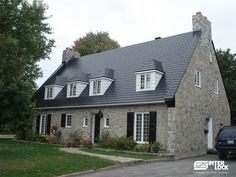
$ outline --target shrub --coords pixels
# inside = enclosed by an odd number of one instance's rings
[[[152,147],[152,152],[158,153],[160,149],[161,145],[159,141],[158,143],[157,141],[153,143],[151,147]]]
[[[121,150],[131,150],[135,147],[136,143],[132,138],[128,138],[124,136],[119,138],[118,138],[115,143],[115,148]]]
[[[91,140],[87,139],[88,140],[83,140],[82,143],[83,147],[87,148],[91,148],[92,147],[92,143]]]
[[[27,137],[27,140],[31,141],[40,142],[45,142],[43,143],[47,142],[46,139],[46,137],[41,135],[33,134],[31,134],[31,135]]]
[[[149,152],[149,144],[144,144],[140,145],[136,145],[133,150],[139,152]]]
[[[112,138],[109,134],[109,132],[104,132],[103,134],[102,132],[99,143],[101,147],[106,148],[115,148],[116,140],[116,138]]]
[[[79,132],[77,131],[70,133],[69,137],[66,142],[67,147],[75,147],[79,145],[80,145],[81,141],[81,136]]]

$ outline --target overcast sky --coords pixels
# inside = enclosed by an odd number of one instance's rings
[[[50,7],[47,11],[47,15],[52,17],[47,21],[52,28],[53,33],[50,37],[55,39],[55,45],[50,56],[51,60],[45,60],[40,62],[39,65],[42,69],[43,73],[43,78],[38,79],[36,82],[40,87],[46,79],[50,76],[61,63],[62,59],[62,53],[65,48],[73,46],[73,41],[83,36],[88,32],[104,31],[109,32],[111,38],[117,40],[122,47],[151,40],[152,40],[156,37],[162,37],[162,38],[186,32],[192,31],[192,15],[199,11],[212,22],[212,34],[215,47],[225,49],[230,48],[233,53],[236,53],[236,0],[144,0],[61,0],[43,0]]]

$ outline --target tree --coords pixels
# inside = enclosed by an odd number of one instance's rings
[[[44,22],[47,18],[45,14],[47,7],[42,1],[34,0],[31,4],[24,0],[1,0],[0,3],[0,129],[2,129],[6,126],[17,133],[21,138],[25,138],[27,134],[32,128],[33,120],[35,115],[34,104],[32,101],[32,95],[34,94],[36,87],[35,80],[42,75],[37,63],[42,59],[48,58],[54,43],[54,40],[48,39],[48,35],[51,34],[51,29],[48,24]]]
[[[221,73],[225,86],[226,91],[230,106],[231,110],[231,123],[236,123],[236,54],[232,54],[230,53],[230,49],[228,49],[225,51],[224,51],[220,49],[216,51],[220,69]]]
[[[90,32],[85,35],[85,36],[78,39],[79,40],[74,41],[74,44],[73,49],[78,52],[79,52],[81,56],[92,54],[108,50],[116,48],[119,48],[120,46],[117,41],[113,40],[110,38],[108,33],[106,32],[100,32],[94,33]]]

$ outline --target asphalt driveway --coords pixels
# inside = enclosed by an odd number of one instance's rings
[[[197,161],[210,161],[215,165],[215,161],[219,161],[218,157],[214,155],[208,155],[206,156],[198,157],[179,160],[173,161],[162,161],[148,164],[144,164],[125,167],[118,168],[105,171],[96,172],[91,174],[80,175],[80,176],[87,177],[190,177],[194,176],[203,177],[217,177],[215,176],[224,177],[224,176],[231,177],[235,177],[236,175],[236,157],[232,157],[228,160],[224,162],[226,166],[225,170],[219,170],[223,166],[217,166],[218,170],[215,170],[211,163],[210,165],[207,170],[202,170],[198,171],[194,170],[194,162]],[[221,162],[216,162],[219,163]]]

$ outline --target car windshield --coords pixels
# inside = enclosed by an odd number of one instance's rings
[[[236,128],[226,128],[228,129],[224,129],[220,132],[219,136],[225,137],[226,136],[236,136]]]

